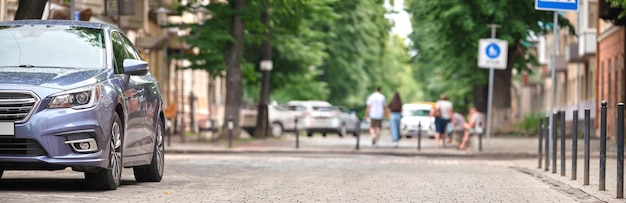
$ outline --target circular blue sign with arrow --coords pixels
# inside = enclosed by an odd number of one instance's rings
[[[499,57],[501,52],[501,50],[499,46],[495,43],[491,43],[489,44],[488,44],[485,50],[486,55],[491,59],[495,59]]]

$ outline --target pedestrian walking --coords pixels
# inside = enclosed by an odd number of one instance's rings
[[[446,130],[451,118],[453,115],[453,106],[452,102],[450,102],[445,94],[440,95],[440,100],[437,101],[431,112],[431,116],[435,117],[435,126],[436,130],[435,135],[435,143],[439,146],[445,146],[445,140]],[[438,142],[441,138],[441,144]]]
[[[381,93],[381,88],[377,87],[374,93],[373,93],[367,98],[366,105],[367,105],[365,119],[370,119],[370,127],[369,132],[373,137],[372,141],[372,145],[376,145],[380,136],[382,126],[382,122],[385,114],[385,97]]]
[[[400,132],[400,125],[402,109],[402,102],[399,93],[396,91],[393,96],[391,101],[389,105],[390,115],[390,129],[394,146],[395,149],[399,146]]]

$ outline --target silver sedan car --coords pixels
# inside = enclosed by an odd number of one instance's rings
[[[69,167],[78,172],[83,172],[89,186],[101,190],[115,190],[120,184],[122,168],[133,168],[135,179],[141,182],[157,182],[162,179],[164,166],[163,126],[164,122],[163,105],[157,82],[149,72],[148,64],[143,61],[132,44],[117,27],[105,24],[71,21],[27,21],[0,22],[0,101],[0,177],[4,170],[61,170]]]

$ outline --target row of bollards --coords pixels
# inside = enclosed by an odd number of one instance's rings
[[[538,139],[538,168],[542,169],[542,162],[545,171],[549,171],[551,160],[552,166],[552,173],[557,173],[557,142],[559,138],[557,135],[557,129],[560,133],[560,168],[561,176],[566,176],[566,158],[565,111],[560,111],[554,113],[539,120]],[[617,187],[616,198],[624,198],[624,187],[623,183],[624,179],[624,104],[620,102],[617,106],[617,134],[616,138],[617,146]],[[603,101],[601,105],[600,114],[600,143],[599,190],[605,190],[606,170],[607,114],[607,102]],[[591,130],[590,113],[590,109],[585,109],[584,114],[584,162],[583,185],[589,185],[590,155],[590,134]],[[572,129],[571,180],[577,180],[578,140],[578,111],[574,110],[572,115],[574,119]],[[552,145],[552,151],[550,151],[550,141]],[[561,127],[558,130],[557,126]]]

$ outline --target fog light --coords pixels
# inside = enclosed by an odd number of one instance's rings
[[[94,152],[98,150],[98,148],[95,139],[91,138],[86,139],[74,140],[66,141],[65,144],[69,144],[76,152]]]
[[[84,142],[79,144],[80,149],[87,150],[85,149],[89,149],[90,145],[88,142]]]

